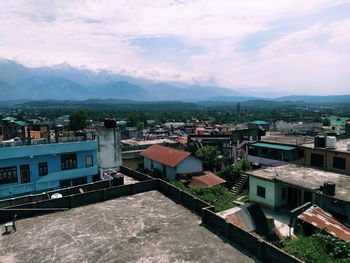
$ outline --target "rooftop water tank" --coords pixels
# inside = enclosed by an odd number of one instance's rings
[[[314,139],[314,147],[321,148],[325,148],[326,146],[326,138],[323,136],[318,135],[318,137],[317,135]]]
[[[326,139],[326,148],[335,149],[336,147],[336,137],[334,136],[327,136]]]
[[[335,195],[335,188],[336,186],[334,182],[330,181],[324,181],[323,193],[326,195],[333,196]]]

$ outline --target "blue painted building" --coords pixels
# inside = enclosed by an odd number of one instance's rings
[[[49,190],[92,182],[94,176],[99,175],[97,152],[98,145],[97,141],[79,141],[73,142],[35,145],[12,147],[6,147],[0,148],[0,198],[6,198],[19,195],[46,191]]]

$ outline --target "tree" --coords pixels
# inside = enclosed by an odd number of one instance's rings
[[[219,162],[220,151],[214,146],[205,146],[196,151],[196,156],[202,160],[204,168],[212,171],[216,167]]]
[[[324,118],[323,121],[323,126],[330,126],[331,124],[330,120],[328,118]]]
[[[69,118],[70,124],[69,122],[70,129],[74,131],[86,129],[88,122],[88,115],[86,111],[82,109],[81,109],[71,113]]]

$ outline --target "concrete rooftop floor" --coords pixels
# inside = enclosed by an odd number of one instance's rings
[[[70,210],[21,220],[17,220],[17,232],[0,237],[0,262],[10,263],[15,262],[243,262],[254,262],[254,260],[230,244],[201,225],[201,219],[182,206],[175,203],[157,191],[151,191],[144,193],[115,199],[92,205],[75,208]]]

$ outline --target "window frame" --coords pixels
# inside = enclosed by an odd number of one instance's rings
[[[19,174],[17,170],[17,166],[10,166],[6,167],[0,167],[0,185],[6,184],[17,183],[18,183],[18,176]],[[12,178],[8,179],[9,175]],[[5,177],[7,178],[5,181]]]
[[[265,199],[266,197],[266,188],[262,186],[258,185],[257,186],[257,196],[258,196]]]
[[[342,157],[336,156],[334,156],[333,159],[333,164],[332,162],[333,168],[343,170],[347,169],[346,168],[346,159]],[[338,161],[337,165],[335,165],[335,161],[336,161],[336,160],[334,159],[338,159],[337,163]],[[342,162],[340,166],[339,164],[339,161]]]
[[[39,162],[38,164],[38,168],[39,176],[44,176],[48,175],[48,163],[46,162]],[[44,167],[44,171],[43,169]]]
[[[94,162],[93,155],[86,155],[85,158],[85,164],[86,168],[89,168],[94,166]],[[89,162],[88,164],[88,159],[92,160],[91,161],[91,163]]]
[[[77,154],[75,153],[69,153],[67,154],[61,154],[61,170],[66,170],[77,169],[78,165],[77,164]]]

